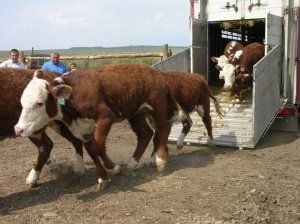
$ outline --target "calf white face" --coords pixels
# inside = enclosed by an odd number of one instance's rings
[[[227,91],[231,89],[235,81],[235,67],[231,64],[226,64],[223,69],[223,70],[220,71],[220,76],[224,77],[224,81],[225,81],[223,89]]]
[[[216,68],[221,71],[224,67],[225,65],[229,63],[229,59],[224,55],[222,55],[218,58],[216,57],[212,57],[211,60],[216,63]]]
[[[53,102],[49,104],[49,96],[51,96],[47,89],[48,82],[44,80],[34,77],[27,86],[24,91],[21,98],[22,110],[19,120],[15,127],[16,136],[17,135],[25,137],[32,135],[35,131],[39,130],[47,125],[57,114],[58,110],[57,105],[53,97],[52,98]],[[51,108],[51,112],[49,114],[49,106],[54,107],[54,106],[57,108]]]

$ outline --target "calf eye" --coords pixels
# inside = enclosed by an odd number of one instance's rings
[[[38,108],[39,107],[41,107],[45,104],[43,103],[37,103]]]

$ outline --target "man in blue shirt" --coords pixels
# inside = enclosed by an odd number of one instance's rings
[[[67,72],[67,68],[66,67],[63,63],[58,60],[60,60],[60,56],[59,53],[51,53],[50,56],[50,61],[45,62],[42,67],[41,69],[44,70],[57,73],[62,75],[63,74]]]

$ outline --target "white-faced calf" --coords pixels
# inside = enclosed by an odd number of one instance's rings
[[[52,85],[37,74],[30,82],[24,91],[21,100],[23,109],[19,120],[15,128],[18,135],[23,136],[29,136],[37,130],[46,125],[53,120],[58,120],[62,121],[66,124],[73,135],[82,141],[88,153],[95,162],[99,188],[104,188],[108,182],[107,174],[100,161],[99,157],[103,160],[105,168],[119,172],[119,167],[114,164],[106,154],[105,144],[108,133],[113,123],[125,119],[129,119],[130,123],[137,134],[138,138],[138,143],[137,147],[144,151],[148,144],[152,136],[146,133],[148,125],[145,120],[146,116],[155,127],[156,139],[156,162],[159,171],[163,171],[166,165],[167,149],[167,142],[171,127],[171,123],[175,120],[184,120],[188,117],[175,101],[173,96],[162,74],[157,70],[145,65],[123,64],[121,65],[113,65],[90,69],[74,70],[55,80]]]

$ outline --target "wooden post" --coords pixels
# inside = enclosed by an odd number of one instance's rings
[[[164,61],[167,57],[168,59],[169,54],[168,49],[168,44],[164,44],[163,47],[163,59]]]

